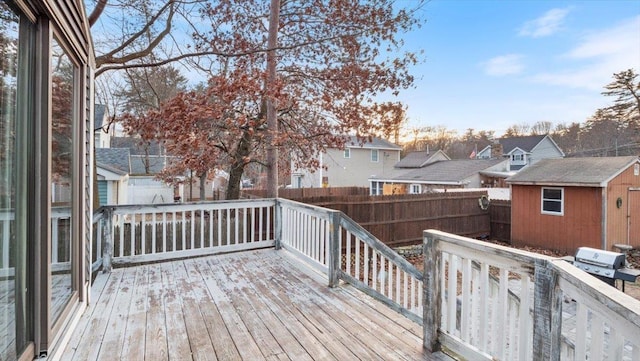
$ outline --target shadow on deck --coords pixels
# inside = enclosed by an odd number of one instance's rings
[[[327,278],[312,270],[288,252],[266,249],[113,269],[112,273],[99,274],[92,288],[92,303],[80,320],[62,356],[63,360],[276,360],[451,360],[442,353],[429,354],[422,346],[422,327],[379,302],[346,284],[333,288],[326,287]]]

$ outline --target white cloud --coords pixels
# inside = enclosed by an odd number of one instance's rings
[[[532,77],[533,81],[541,83],[593,90],[600,90],[611,81],[613,74],[630,68],[640,69],[640,15],[621,22],[613,27],[590,32],[585,35],[574,48],[562,55],[560,59],[565,61],[567,70],[554,72],[541,73]]]
[[[519,31],[519,35],[523,36],[527,36],[535,38],[549,36],[555,33],[561,29],[564,20],[570,11],[569,8],[556,8],[548,11],[539,18],[525,22]]]
[[[524,68],[522,61],[522,55],[516,54],[509,54],[505,55],[499,56],[490,59],[486,62],[482,64],[486,74],[494,76],[499,76],[512,75],[521,73]]]

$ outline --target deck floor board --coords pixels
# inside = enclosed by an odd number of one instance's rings
[[[97,360],[101,359],[140,360],[402,360],[450,360],[443,354],[427,354],[422,348],[421,327],[347,285],[328,289],[326,279],[307,268],[287,252],[269,249],[181,260],[116,269],[112,273],[99,275],[92,290],[93,300],[75,331],[62,356],[63,360]]]

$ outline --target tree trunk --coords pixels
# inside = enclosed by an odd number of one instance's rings
[[[240,185],[245,166],[244,159],[250,155],[250,146],[252,139],[250,134],[246,131],[245,131],[239,143],[234,156],[234,163],[230,166],[228,183],[226,191],[226,199],[228,200],[239,199],[240,195]]]
[[[206,194],[205,190],[206,182],[206,173],[204,173],[199,177],[200,179],[200,199],[201,201],[205,201],[206,199]]]
[[[266,113],[268,131],[267,142],[267,198],[278,198],[278,149],[276,144],[278,137],[278,127],[277,116],[273,99],[273,95],[270,95],[270,91],[274,90],[276,78],[276,66],[277,60],[276,55],[277,39],[279,23],[280,0],[271,0],[269,23],[267,62],[267,76],[265,84],[265,90],[267,93],[266,103],[267,107],[267,115]]]

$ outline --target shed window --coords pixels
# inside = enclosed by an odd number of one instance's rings
[[[345,148],[344,151],[344,158],[350,158],[350,148]]]
[[[564,188],[542,188],[542,204],[541,206],[543,215],[544,214],[563,215],[564,207]]]

